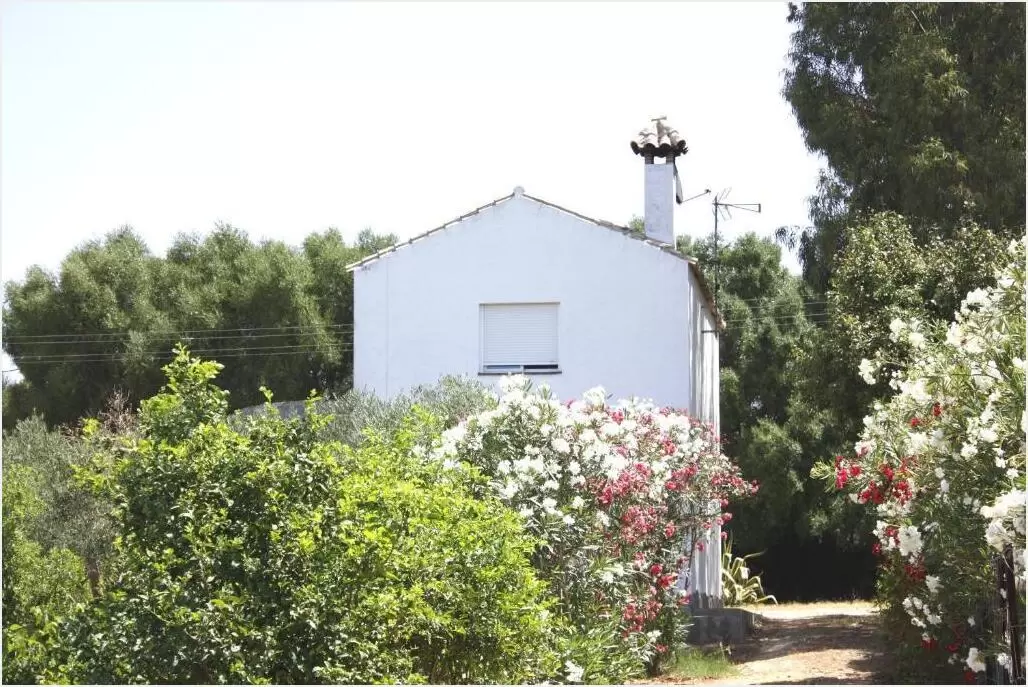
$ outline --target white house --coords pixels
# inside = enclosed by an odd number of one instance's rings
[[[446,374],[464,374],[491,384],[497,376],[517,371],[544,380],[559,397],[572,398],[600,384],[616,399],[635,396],[683,409],[716,425],[719,420],[718,330],[723,325],[697,263],[674,250],[673,218],[676,157],[687,153],[684,139],[658,119],[655,130],[643,131],[632,143],[632,149],[644,158],[645,234],[585,216],[524,192],[522,188],[447,223],[349,266],[354,273],[354,385],[386,398]],[[720,540],[715,533],[706,549],[708,555],[694,565],[692,586],[704,596],[720,597]]]

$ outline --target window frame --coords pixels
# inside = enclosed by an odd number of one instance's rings
[[[506,375],[510,374],[543,375],[561,374],[559,325],[560,321],[560,302],[552,300],[544,301],[519,301],[485,302],[479,303],[479,375]],[[485,312],[488,307],[507,306],[544,306],[547,305],[555,306],[555,322],[553,334],[553,339],[558,361],[552,364],[546,363],[521,362],[497,363],[487,365],[485,361],[486,329],[486,321]]]

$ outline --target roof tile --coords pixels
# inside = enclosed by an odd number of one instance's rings
[[[653,120],[655,127],[643,129],[630,144],[634,153],[645,156],[665,157],[684,155],[689,151],[685,139],[673,128],[667,125],[663,116]]]

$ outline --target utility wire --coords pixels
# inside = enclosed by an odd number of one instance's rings
[[[272,334],[246,334],[217,336],[199,335],[180,335],[180,333],[165,333],[159,332],[143,334],[149,338],[154,339],[188,339],[204,341],[243,339],[247,340],[271,338],[294,337],[320,333],[316,331],[307,332],[303,331],[297,331]],[[100,340],[77,340],[69,338],[64,339],[40,340],[27,341],[27,337],[11,337],[3,340],[7,343],[15,343],[29,345],[62,345],[118,343],[130,340],[127,338],[115,338]],[[338,329],[326,333],[330,334],[346,334],[351,333],[352,325],[348,325],[349,329]]]
[[[123,330],[114,332],[92,333],[81,333],[70,332],[42,335],[30,335],[11,337],[5,340],[25,340],[66,339],[78,337],[84,340],[95,338],[120,338],[127,337],[134,333],[139,333],[163,336],[196,335],[202,338],[203,333],[272,331],[291,330],[303,331],[308,330],[318,331],[322,329],[353,329],[353,324],[329,324],[321,325],[314,324],[310,325],[291,325],[271,327],[234,327],[207,329],[183,330],[149,332],[140,330]]]
[[[210,341],[218,340],[276,338],[303,335],[309,333],[320,333],[326,329],[331,334],[343,334],[352,332],[354,324],[314,324],[310,325],[288,325],[268,327],[228,327],[204,329],[161,331],[127,330],[93,333],[66,332],[41,335],[18,335],[7,337],[3,341],[14,344],[67,345],[95,343],[116,343],[129,339],[132,334],[140,334],[146,337],[159,339],[188,338]],[[769,302],[775,297],[760,297],[752,299],[737,299],[745,303],[761,301],[764,303],[748,306],[755,314],[764,311],[776,304]],[[829,301],[821,300],[802,301],[804,306],[826,305]],[[273,333],[254,334],[250,332],[279,332]]]
[[[725,320],[725,324],[732,323],[738,323],[751,322],[755,323],[764,322],[771,322],[786,323],[794,321],[828,318],[831,313],[813,313],[806,314],[783,316],[761,316],[738,318]]]
[[[732,300],[746,302],[769,301],[778,299],[783,297],[785,294],[776,294],[772,295],[750,298],[732,298]],[[800,300],[805,303],[825,303],[829,301],[826,299],[821,299],[817,300],[800,296]],[[731,298],[731,293],[726,296]]]
[[[49,360],[32,360],[18,361],[19,366],[24,365],[36,365],[40,364],[51,365],[67,362],[73,362],[79,364],[109,362],[123,362],[130,357],[123,354],[115,354],[108,356],[97,356],[72,360],[65,359]],[[313,350],[301,350],[297,351],[264,351],[240,353],[217,354],[216,358],[219,360],[227,358],[276,356],[285,355],[305,355],[318,352]],[[162,352],[160,353],[146,353],[155,357],[170,357],[174,354]],[[347,352],[353,349],[349,347],[334,348],[332,352]]]
[[[67,353],[30,355],[20,356],[24,359],[59,359],[66,360],[78,358],[101,356],[163,355],[174,355],[172,350],[149,350],[136,353],[131,351],[98,351],[83,353]],[[275,350],[277,351],[302,349],[316,352],[318,347],[307,344],[283,345],[244,347],[221,347],[190,350],[190,354],[210,353],[254,352]],[[323,344],[323,348],[336,348],[350,345],[350,342]]]

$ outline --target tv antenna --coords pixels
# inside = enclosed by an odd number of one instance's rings
[[[709,194],[711,193],[711,189],[708,188],[703,191],[699,193],[688,198],[684,198],[684,199],[678,202],[678,204],[682,204]]]
[[[733,189],[729,188],[716,193],[712,202],[714,219],[714,252],[715,270],[714,303],[716,308],[719,303],[720,270],[721,262],[719,250],[719,218],[726,221],[732,218],[731,210],[739,210],[761,214],[762,207],[760,203],[730,203],[725,201]]]

